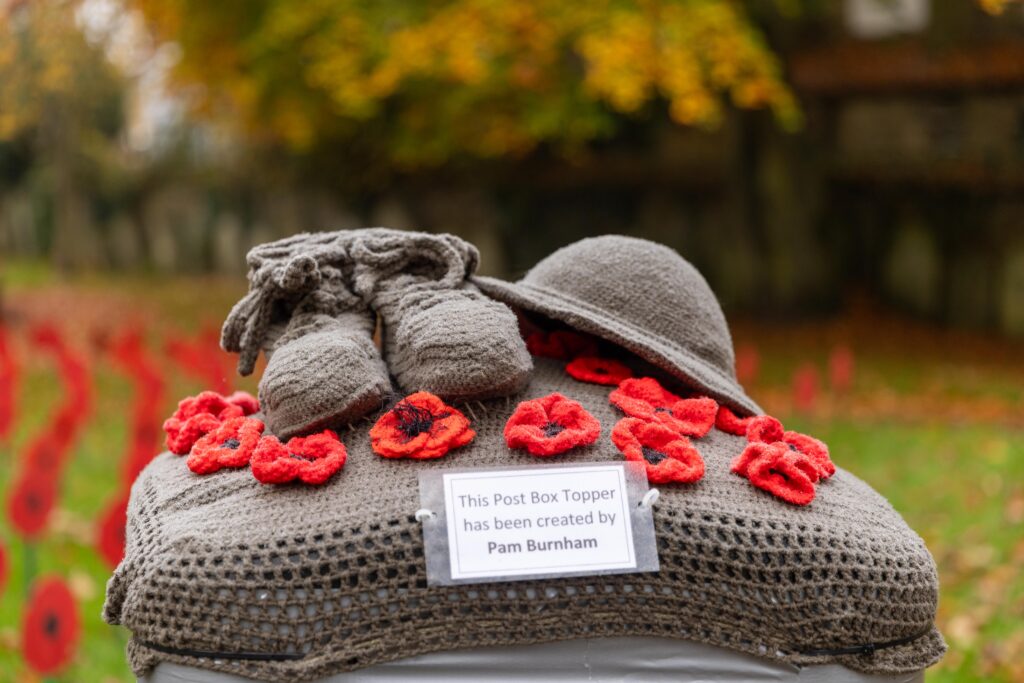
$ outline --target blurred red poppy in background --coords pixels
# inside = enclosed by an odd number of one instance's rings
[[[42,675],[56,674],[67,665],[74,656],[81,630],[80,618],[73,595],[62,579],[54,577],[45,577],[36,581],[32,589],[23,618],[22,639],[22,653],[25,661],[33,671]]]
[[[44,531],[56,501],[57,491],[53,473],[40,472],[28,470],[13,484],[8,501],[8,517],[13,528],[25,539],[35,539]]]
[[[9,571],[9,563],[7,549],[2,545],[0,545],[0,596],[1,598],[6,587]]]
[[[97,527],[96,550],[111,569],[115,568],[124,557],[128,496],[121,496],[112,503],[102,514]]]
[[[16,390],[18,370],[7,332],[4,327],[0,325],[0,442],[4,441],[9,436],[14,419]]]

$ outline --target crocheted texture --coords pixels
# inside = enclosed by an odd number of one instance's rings
[[[748,426],[754,417],[741,418],[736,415],[732,410],[723,405],[719,407],[718,413],[716,417],[715,425],[718,429],[733,435],[742,436],[746,435]]]
[[[593,338],[568,330],[555,330],[550,332],[536,331],[526,336],[526,347],[531,355],[564,360],[570,360],[582,355],[593,355],[597,350],[597,344]]]
[[[308,681],[430,651],[610,636],[670,637],[708,643],[794,665],[835,663],[875,675],[915,672],[936,662],[945,648],[933,626],[938,594],[935,566],[922,541],[879,494],[841,467],[808,506],[790,505],[729,472],[729,464],[747,440],[713,429],[698,444],[706,465],[704,477],[694,484],[664,486],[653,510],[660,565],[659,572],[428,588],[420,525],[412,515],[419,506],[418,474],[426,468],[503,467],[524,462],[507,448],[503,428],[518,402],[560,393],[577,401],[604,426],[597,442],[559,455],[560,462],[617,462],[624,458],[609,438],[620,412],[608,402],[608,387],[573,381],[558,360],[538,359],[529,385],[514,402],[501,399],[456,406],[473,419],[474,441],[450,457],[428,462],[379,458],[371,451],[368,420],[343,433],[349,456],[344,469],[320,487],[261,485],[248,470],[225,470],[214,476],[196,477],[172,454],[158,456],[134,484],[129,510],[127,554],[107,586],[106,620],[126,625],[133,635],[127,656],[139,676],[163,660],[270,682]],[[254,652],[282,657],[286,661],[258,661],[170,654],[143,645],[226,653]],[[815,650],[891,642],[904,638],[911,641],[868,654],[801,654]]]
[[[736,382],[734,353],[727,324],[717,300],[700,273],[671,248],[645,240],[617,235],[607,235],[574,242],[540,261],[517,284],[479,276],[472,280],[486,293],[510,305],[560,322],[579,332],[583,332],[625,348],[688,385],[689,392],[711,397],[745,415],[763,413]]]
[[[599,438],[601,430],[599,421],[583,408],[581,404],[558,393],[553,393],[544,397],[523,402],[519,404],[505,425],[504,434],[507,445],[511,448],[521,448],[536,456],[550,456],[565,452],[579,446],[590,445]]]
[[[759,416],[752,419],[748,426],[747,437],[750,442],[779,443],[782,447],[802,455],[812,463],[817,470],[819,476],[814,478],[828,479],[835,471],[835,466],[830,457],[827,445],[812,437],[792,431],[785,431],[780,421],[770,416]]]
[[[634,376],[631,369],[619,361],[592,356],[580,356],[569,362],[566,366],[566,372],[572,377],[580,381],[589,382],[597,384],[617,386],[624,380]]]
[[[731,471],[747,478],[753,485],[795,505],[807,505],[814,499],[816,492],[814,484],[820,477],[818,470],[813,462],[803,454],[789,450],[782,442],[771,443],[753,442],[748,445],[732,464]]]
[[[426,391],[452,401],[509,395],[518,391],[527,383],[532,361],[519,334],[518,320],[508,307],[484,296],[467,279],[477,268],[479,257],[476,247],[453,235],[406,232],[378,228],[351,232],[351,252],[354,270],[353,288],[380,316],[385,358],[392,374],[404,392]]]
[[[55,674],[71,661],[75,653],[81,630],[80,619],[73,595],[65,583],[58,578],[45,577],[35,581],[23,619],[22,654],[25,661],[34,672],[43,675]]]
[[[719,405],[711,398],[702,398],[682,399],[666,389],[656,379],[648,377],[623,380],[609,396],[609,401],[629,416],[643,420],[661,422],[679,434],[696,437],[704,437],[714,425]]]
[[[278,340],[259,385],[259,394],[268,425],[281,438],[359,419],[380,408],[391,388],[386,367],[372,339],[376,320],[367,310],[361,313],[343,313],[332,316],[321,314],[297,314],[290,321],[283,336]]]
[[[689,439],[660,422],[648,422],[635,418],[626,417],[619,421],[612,430],[611,439],[627,460],[645,463],[648,481],[654,484],[679,483],[693,483],[704,477],[705,463]]]
[[[346,449],[334,431],[326,430],[321,433],[305,437],[296,437],[283,444],[274,436],[265,436],[260,442],[251,460],[252,471],[256,479],[266,484],[282,484],[297,480],[309,485],[319,485],[324,483],[344,467],[347,455]]]
[[[167,435],[166,444],[168,449],[175,454],[182,455],[188,454],[196,442],[204,435],[218,428],[225,420],[246,415],[246,410],[256,402],[251,396],[238,391],[230,399],[212,391],[205,391],[196,396],[186,398],[179,402],[177,410],[163,423],[163,428]]]
[[[236,417],[226,421],[199,439],[193,446],[187,460],[187,466],[193,472],[201,475],[210,474],[225,468],[239,468],[248,465],[260,439],[265,426],[263,422],[257,419],[245,417]]]
[[[475,433],[470,427],[469,420],[459,410],[447,405],[436,396],[426,392],[417,392],[401,400],[375,423],[369,434],[372,447],[377,454],[385,458],[398,458],[427,459],[440,458],[454,448],[466,445],[473,440]]]

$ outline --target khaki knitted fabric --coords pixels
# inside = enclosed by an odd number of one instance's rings
[[[493,278],[476,277],[472,280],[489,296],[524,310],[539,313],[622,346],[646,360],[687,382],[691,387],[729,405],[742,414],[759,414],[760,409],[738,384],[735,377],[734,352],[726,320],[714,294],[700,273],[671,248],[646,240],[618,235],[609,235],[581,240],[558,250],[538,263],[516,284]]]
[[[266,415],[266,423],[274,433],[284,438],[346,423],[379,409],[386,401],[391,389],[388,371],[373,341],[374,317],[366,312],[351,312],[333,316],[304,312],[293,317],[283,335],[277,341],[259,385],[260,404]]]
[[[914,672],[937,662],[946,647],[933,625],[938,595],[936,569],[923,542],[880,495],[844,469],[820,485],[815,500],[806,507],[789,506],[728,471],[730,460],[742,450],[746,440],[716,430],[694,442],[706,462],[706,476],[694,485],[666,485],[654,510],[660,572],[446,587],[427,587],[421,528],[412,515],[419,507],[417,475],[427,468],[533,465],[540,460],[507,447],[501,432],[517,401],[559,392],[580,402],[602,423],[599,442],[542,462],[597,462],[622,460],[608,435],[621,415],[608,402],[609,388],[571,380],[558,361],[537,358],[532,380],[519,397],[457,405],[471,418],[477,439],[437,461],[385,460],[369,450],[370,418],[340,433],[350,455],[344,469],[323,487],[261,485],[247,469],[196,476],[180,458],[167,453],[155,458],[134,484],[129,508],[126,557],[109,582],[104,617],[132,631],[127,654],[138,675],[164,660],[270,681],[304,681],[431,651],[602,636],[664,636],[713,644],[791,664],[838,663],[865,673]],[[230,653],[253,653],[279,660],[233,659]]]
[[[350,247],[355,270],[353,287],[381,317],[385,356],[390,370],[400,387],[409,392],[424,390],[455,401],[502,396],[517,392],[525,386],[533,363],[518,333],[518,323],[510,308],[483,295],[466,280],[476,269],[480,258],[476,247],[453,235],[436,235],[375,228],[360,231]]]
[[[506,395],[522,389],[532,366],[513,313],[505,305],[483,296],[467,279],[476,269],[480,257],[475,247],[454,235],[373,228],[297,235],[253,248],[248,255],[250,291],[231,311],[222,329],[222,347],[240,353],[239,372],[249,374],[261,349],[274,350],[260,389],[271,427],[285,436],[358,418],[381,397],[383,367],[369,342],[375,313],[381,317],[387,368],[406,392],[426,390],[453,401]],[[302,338],[304,332],[322,332],[327,324],[333,331],[313,340]],[[279,341],[271,339],[290,323],[291,327]],[[322,316],[349,315],[332,324]],[[296,399],[303,391],[310,394],[305,404]],[[282,368],[274,360],[283,353]]]

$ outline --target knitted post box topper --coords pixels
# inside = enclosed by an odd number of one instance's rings
[[[699,482],[663,485],[653,515],[660,567],[657,572],[535,579],[493,586],[429,585],[419,520],[421,472],[470,468],[508,468],[524,461],[507,445],[504,430],[517,404],[501,397],[451,405],[437,396],[412,394],[403,407],[383,410],[377,421],[354,422],[345,430],[346,470],[315,489],[292,487],[270,490],[244,468],[196,478],[173,454],[157,455],[132,487],[126,556],[108,583],[104,619],[130,629],[129,661],[139,677],[165,661],[271,682],[308,681],[429,652],[600,637],[629,636],[677,638],[706,643],[791,665],[834,664],[881,676],[917,672],[939,659],[946,648],[934,624],[938,594],[936,567],[924,544],[887,501],[856,477],[838,467],[809,505],[793,505],[769,495],[729,469],[751,441],[712,426],[695,442],[705,469]],[[619,346],[638,375],[654,376],[671,396],[708,396],[683,415],[696,433],[719,414],[710,403],[724,404],[740,419],[763,413],[736,383],[731,342],[721,311],[700,275],[669,248],[630,238],[606,237],[573,244],[537,265],[519,286],[502,283],[487,290],[516,296],[522,307]],[[619,429],[620,451],[607,429],[591,445],[562,452],[564,462],[615,463],[626,457],[655,460],[653,478],[674,465],[670,461],[697,465],[679,433],[655,419],[654,425]],[[576,381],[565,372],[565,360],[533,356],[534,369],[520,395],[528,399],[561,393],[607,427],[623,421],[622,411],[609,401],[609,386]],[[746,469],[756,479],[783,470],[794,480],[813,476],[783,453],[779,462]],[[783,431],[771,452],[796,454],[801,445]],[[436,458],[457,445],[457,457]]]

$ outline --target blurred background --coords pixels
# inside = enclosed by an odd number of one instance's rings
[[[939,619],[951,651],[928,681],[1024,681],[1024,160],[1024,6],[1000,0],[449,0],[437,2],[328,0],[0,0],[0,488],[6,503],[0,526],[0,681],[131,681],[122,653],[128,635],[100,621],[104,584],[121,551],[124,495],[136,470],[161,448],[160,424],[181,397],[203,390],[255,389],[217,348],[218,324],[245,287],[245,253],[250,246],[297,232],[378,225],[455,233],[479,245],[484,273],[516,278],[553,249],[588,235],[614,232],[644,236],[673,246],[702,270],[726,308],[736,341],[740,379],[767,411],[830,444],[834,460],[883,492],[926,540],[939,565],[943,589]],[[35,619],[49,577],[70,596],[53,622]]]

